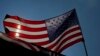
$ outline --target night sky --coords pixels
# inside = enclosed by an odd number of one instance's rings
[[[100,24],[99,26],[100,22],[99,24],[100,18],[100,0],[0,0],[0,31],[4,32],[3,24],[3,20],[6,14],[18,16],[26,19],[35,20],[42,20],[57,16],[71,10],[71,9],[75,8],[77,13],[78,18],[81,26],[83,35],[85,40],[87,51],[89,56],[100,56],[100,46],[99,42],[100,38]],[[78,43],[70,47],[62,52],[62,54],[66,55],[67,56],[86,56],[83,44],[81,41],[80,43]]]

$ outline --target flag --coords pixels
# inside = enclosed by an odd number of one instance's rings
[[[21,40],[16,40],[16,39],[9,38],[9,36],[8,36],[4,33],[3,32],[0,32],[0,53],[1,53],[1,55],[4,55],[5,56],[5,54],[9,56],[10,55],[10,56],[18,55],[19,56],[19,55],[23,55],[23,56],[34,56],[35,55],[35,56],[64,56],[64,55],[54,52],[41,47],[34,44],[33,46],[33,45],[24,41]],[[6,53],[4,54],[4,53]]]
[[[35,44],[44,48],[46,48],[52,51],[54,51],[60,53],[65,49],[69,47],[70,46],[74,45],[74,44],[82,41],[83,40],[82,35],[79,24],[75,9],[72,10],[67,12],[61,15],[48,19],[37,21],[24,19],[20,17],[16,16],[6,15],[5,20],[4,18],[4,22],[5,30],[7,35],[12,38],[17,39],[24,40],[22,41],[28,42],[32,44]]]

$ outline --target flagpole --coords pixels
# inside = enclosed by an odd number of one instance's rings
[[[87,48],[86,47],[85,40],[83,38],[83,43],[86,55],[87,56],[88,56]]]
[[[88,54],[86,46],[85,39],[83,38],[83,45],[85,50],[86,56],[88,56]],[[79,25],[80,26],[80,24],[78,17],[76,13],[76,11],[77,10],[73,9],[77,18]],[[82,31],[81,26],[80,28],[81,32],[82,32]],[[82,37],[83,37],[83,33],[82,33]]]

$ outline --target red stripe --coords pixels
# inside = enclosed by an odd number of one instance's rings
[[[19,37],[30,39],[39,39],[48,37],[48,34],[40,35],[30,35],[22,34],[20,33]]]
[[[32,24],[42,24],[46,22],[44,20],[42,21],[43,20],[39,21],[35,21],[24,19],[21,18],[17,16],[10,16],[7,18],[15,19],[25,23]],[[6,20],[6,19],[5,18],[5,20]]]
[[[83,34],[79,33],[81,32],[77,33],[68,37],[61,42],[60,45],[54,50],[58,51],[58,50],[63,43],[71,39],[79,36]]]
[[[48,47],[50,49],[54,47],[64,36],[74,31],[79,30],[79,27],[75,27],[77,28],[74,28],[66,32],[62,35],[58,41],[55,41],[57,42],[52,45]]]
[[[18,16],[10,16],[9,14],[9,17],[5,18],[5,20],[9,18],[16,19],[16,20],[20,20]]]
[[[5,33],[11,38],[14,39],[15,37],[15,33],[13,33],[10,31],[9,33]]]
[[[21,18],[22,22],[30,24],[44,24],[46,22],[41,20],[42,21],[35,21],[24,19]]]
[[[31,44],[35,44],[39,46],[43,46],[44,45],[49,44],[49,41],[47,41],[43,42],[33,43]]]
[[[65,49],[79,42],[83,41],[83,38],[79,38],[81,39],[78,39],[74,41],[73,41],[66,45],[62,47],[63,48],[58,51],[60,53]]]
[[[65,32],[63,36],[65,36],[67,34],[77,30],[80,30],[80,27],[75,27],[77,28],[74,28],[70,30],[69,29],[66,33]],[[66,30],[67,30],[67,29],[66,28]]]
[[[19,32],[19,37],[30,39],[39,39],[43,38],[48,37],[48,34],[40,35],[28,35],[20,33]],[[11,32],[8,34],[8,35],[14,38],[16,37],[15,34],[16,36],[16,32],[9,31]]]
[[[35,32],[47,30],[47,28],[46,27],[36,28],[32,28],[25,26],[21,25],[21,30],[30,31],[31,32]],[[17,28],[19,24],[17,24],[9,22],[4,22],[4,25],[7,26],[15,28]]]

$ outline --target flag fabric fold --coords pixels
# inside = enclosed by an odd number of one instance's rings
[[[6,33],[10,38],[19,39],[32,44],[35,44],[44,48],[48,48],[46,49],[59,53],[63,52],[62,51],[70,46],[74,45],[74,44],[82,41],[83,40],[82,35],[80,28],[80,27],[77,16],[75,9],[73,10],[72,10],[63,14],[49,19],[37,21],[29,20],[21,18],[17,16],[6,15],[5,19],[4,20],[4,25]]]
[[[0,53],[3,55],[7,54],[6,55],[10,56],[8,55],[12,56],[17,55],[30,56],[64,56],[64,55],[51,51],[36,45],[35,44],[33,45],[24,41],[20,40],[13,39],[8,36],[6,36],[8,35],[2,32],[0,32]],[[4,54],[4,53],[5,53],[6,54]]]

